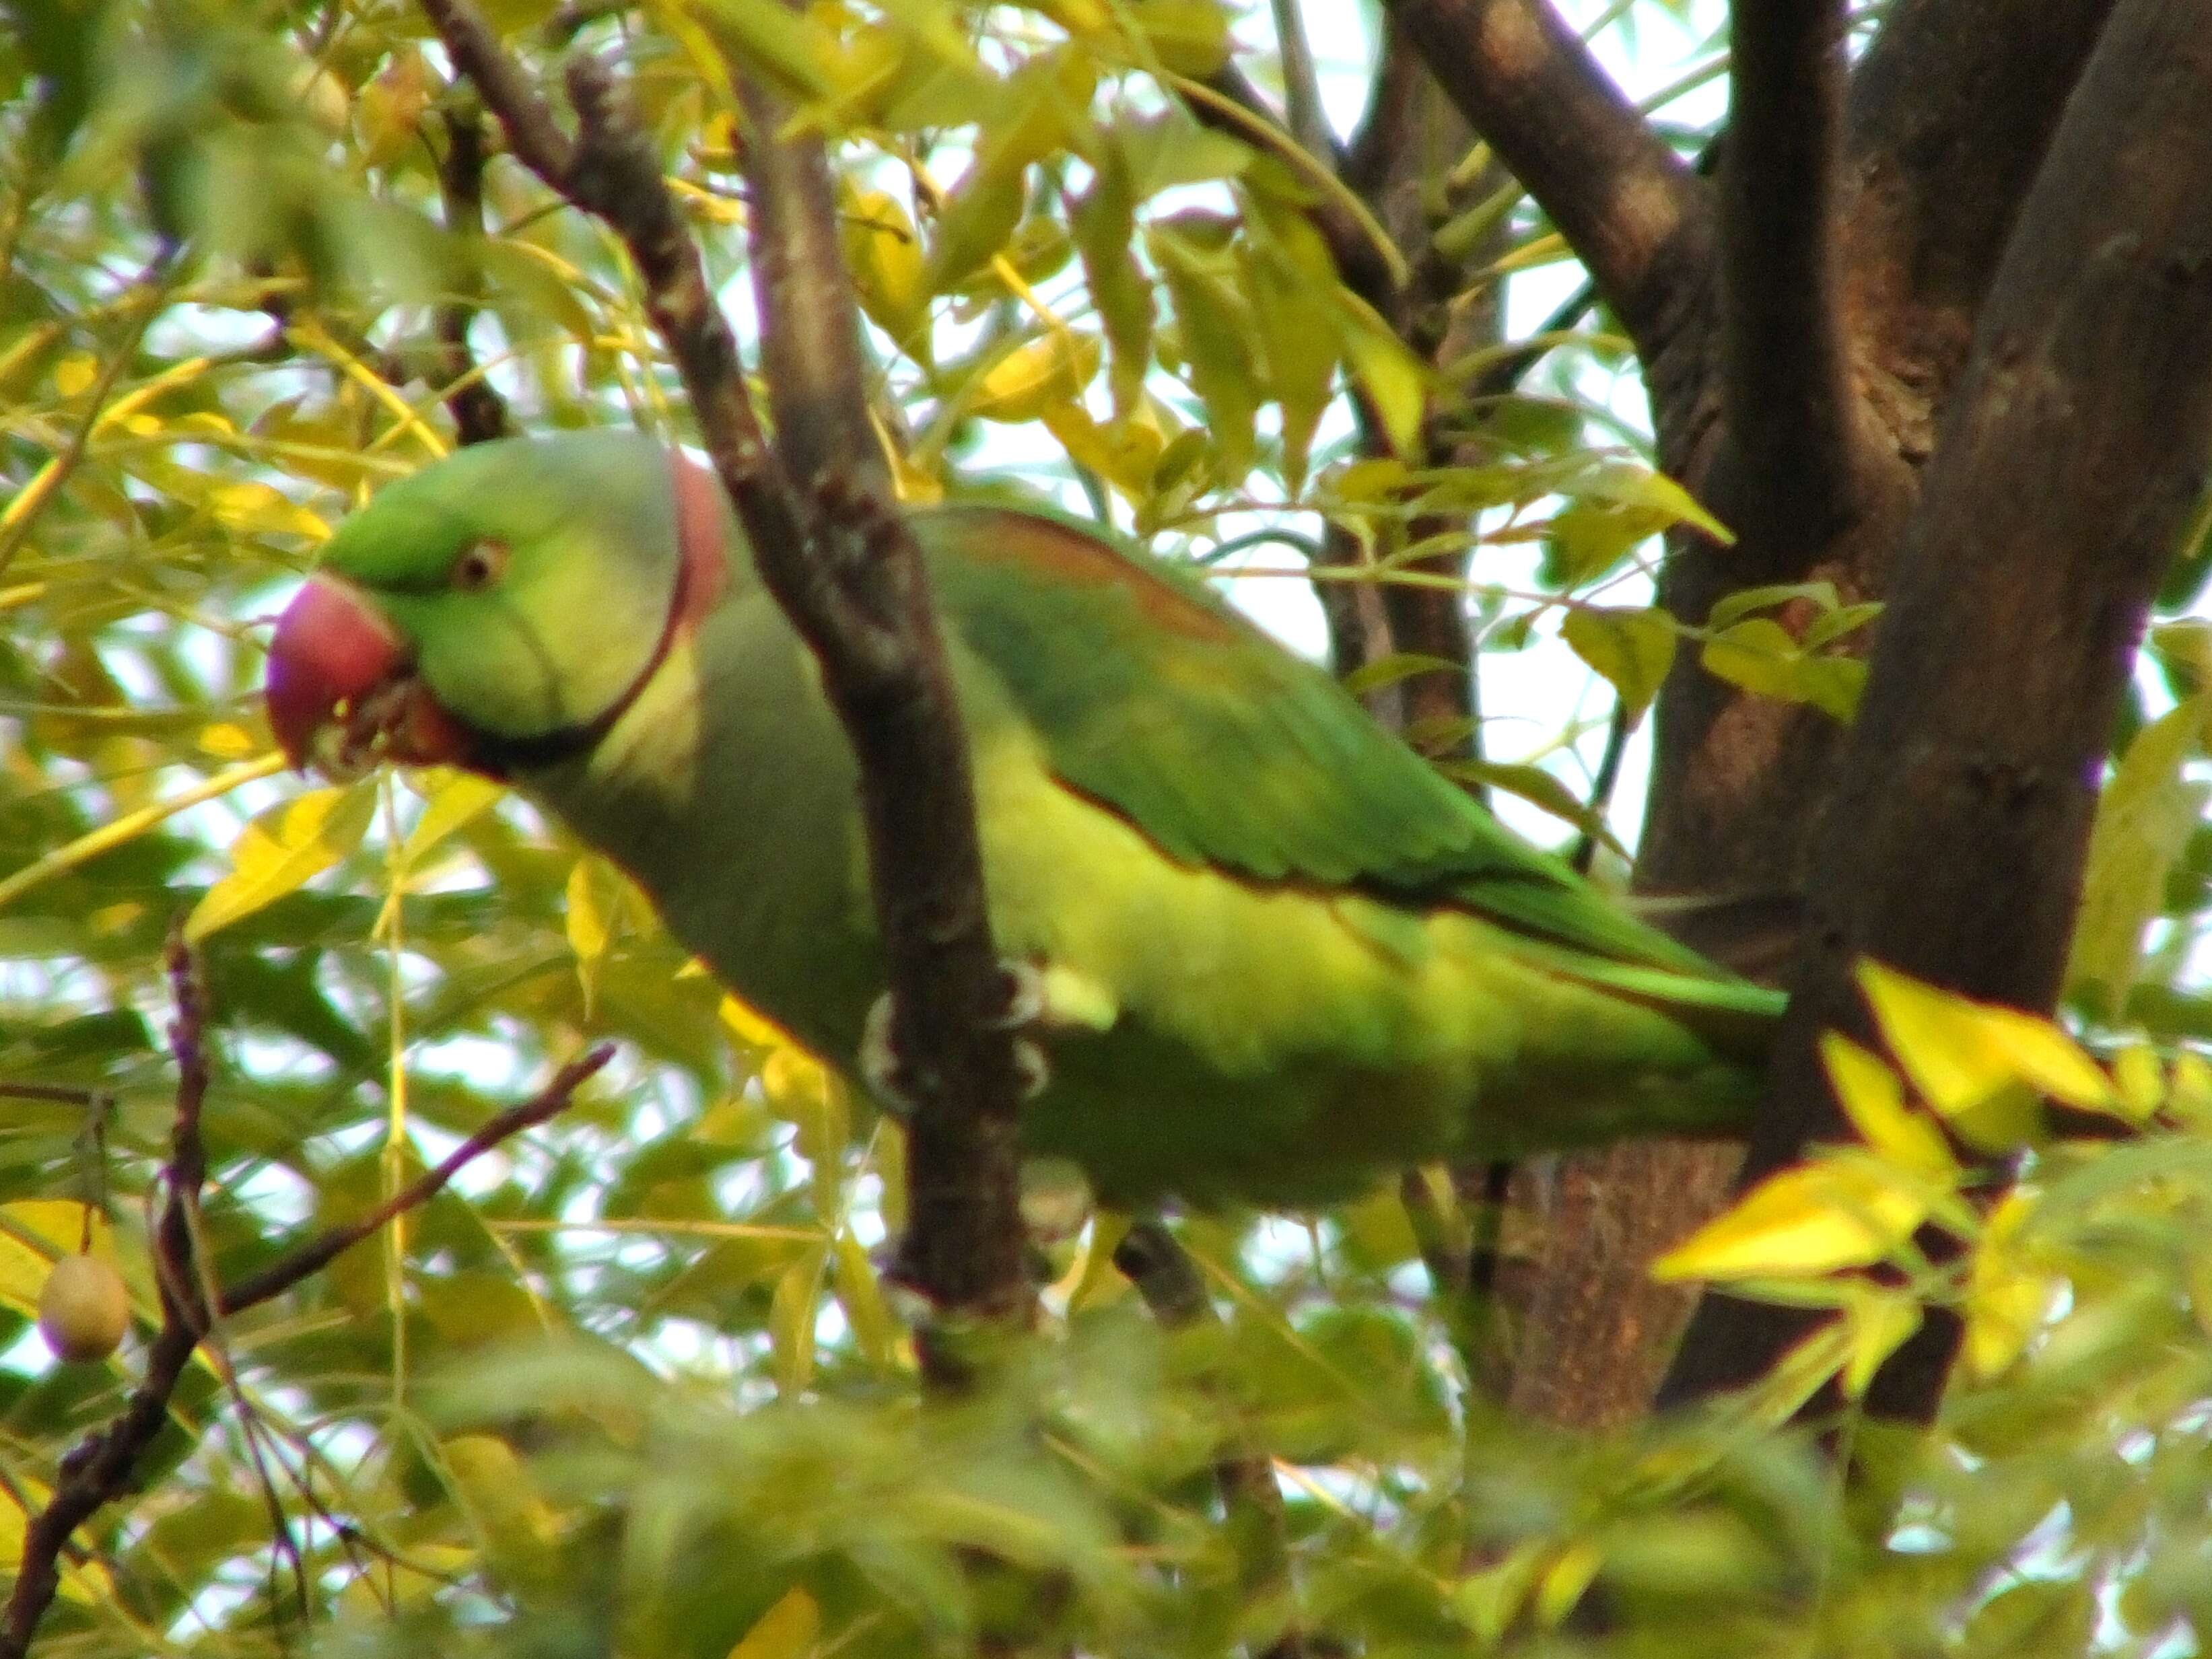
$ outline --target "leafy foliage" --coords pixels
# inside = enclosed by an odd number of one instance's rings
[[[179,1389],[137,1492],[88,1528],[42,1638],[69,1654],[333,1652],[787,1656],[969,1650],[1212,1655],[1304,1630],[1371,1654],[1543,1650],[1593,1581],[1637,1651],[2148,1651],[2206,1620],[2208,1073],[2183,1044],[2212,1032],[2192,955],[2212,861],[2202,809],[2203,630],[2167,627],[2100,819],[2075,969],[2084,1011],[2134,1043],[2100,1066],[2057,1032],[1885,985],[1888,1056],[1838,1047],[1830,1063],[1867,1145],[1784,1178],[1674,1258],[1675,1269],[1837,1309],[1842,1317],[1756,1397],[1714,1421],[1571,1442],[1509,1419],[1482,1396],[1464,1313],[1425,1271],[1476,1220],[1426,1182],[1432,1214],[1388,1191],[1316,1218],[1187,1218],[1209,1316],[1164,1329],[1112,1267],[1113,1217],[1048,1247],[1049,1328],[981,1362],[989,1382],[958,1406],[921,1401],[908,1329],[875,1251],[902,1223],[897,1131],[689,965],[623,883],[477,780],[434,773],[313,790],[278,776],[257,701],[264,623],[339,515],[453,441],[443,398],[481,378],[532,428],[625,421],[683,438],[688,419],[616,249],[502,161],[483,177],[487,228],[449,222],[439,161],[469,103],[406,5],[19,0],[0,65],[0,1561],[12,1560],[69,1445],[124,1405],[139,1357],[57,1366],[31,1330],[47,1266],[83,1235],[124,1273],[142,1337],[159,1308],[146,1234],[172,1119],[161,942],[178,918],[202,949],[216,1003],[205,1259],[234,1283],[317,1229],[365,1212],[591,1038],[617,1037],[623,1057],[569,1112],[291,1293],[223,1322]],[[624,57],[641,112],[724,283],[741,274],[733,72],[765,77],[839,145],[845,241],[907,493],[1055,491],[1220,570],[1301,574],[1312,520],[1349,539],[1325,584],[1456,584],[1423,562],[1471,545],[1487,670],[1555,634],[1638,715],[1685,641],[1716,675],[1849,718],[1869,608],[1817,588],[1745,592],[1694,630],[1645,602],[1648,538],[1704,511],[1622,443],[1573,372],[1622,356],[1602,332],[1564,342],[1552,385],[1458,406],[1482,363],[1428,357],[1340,281],[1312,210],[1337,210],[1378,259],[1407,258],[1329,167],[1214,90],[1254,21],[1206,0],[1044,0],[1027,8],[678,0],[625,9],[501,0],[492,16],[542,64],[551,32]],[[1964,1313],[1971,1373],[1937,1436],[1888,1454],[1896,1526],[1771,1422],[1832,1374],[1853,1391],[1933,1304]],[[1601,829],[1551,706],[1545,734],[1468,772]],[[1506,235],[1481,284],[1559,257],[1512,190],[1434,230],[1439,246]],[[1973,1145],[2029,1147],[2024,1185],[1984,1212],[1937,1124]],[[2045,1138],[2025,1085],[2148,1127],[2121,1143]],[[445,350],[438,321],[477,305],[474,362]],[[1932,1220],[1967,1247],[1942,1261],[1912,1240]],[[1220,1468],[1255,1462],[1273,1479],[1240,1495]],[[1437,663],[1372,665],[1370,690]]]

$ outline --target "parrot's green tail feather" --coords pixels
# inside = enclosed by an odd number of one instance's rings
[[[1726,975],[1707,963],[1708,973],[1682,972],[1596,957],[1539,940],[1516,940],[1515,954],[1560,975],[1603,988],[1628,1001],[1673,1017],[1723,1056],[1751,1067],[1763,1065],[1788,1000],[1784,992]]]

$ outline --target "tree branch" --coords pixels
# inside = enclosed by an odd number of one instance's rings
[[[1280,65],[1285,88],[1285,114],[1287,129],[1298,143],[1317,159],[1334,161],[1338,149],[1322,108],[1314,58],[1305,29],[1301,0],[1271,0]]]
[[[1840,307],[1835,181],[1841,125],[1844,6],[1841,0],[1735,0],[1733,9],[1730,119],[1720,167],[1723,405],[1732,458],[1742,476],[1731,491],[1740,533],[1765,543],[1785,539],[1809,548],[1825,544],[1850,514],[1855,425]]]
[[[749,129],[744,145],[744,172],[749,188],[748,246],[760,323],[762,361],[780,453],[794,477],[810,482],[830,471],[842,472],[882,499],[890,499],[892,481],[870,416],[859,313],[840,240],[836,186],[819,133],[788,138],[777,136],[789,110],[754,79],[738,76]]]
[[[614,1048],[604,1042],[564,1065],[537,1095],[493,1116],[434,1167],[370,1210],[349,1221],[326,1230],[261,1271],[222,1289],[219,1311],[227,1317],[270,1300],[320,1270],[344,1251],[375,1235],[395,1218],[420,1206],[439,1194],[468,1164],[519,1133],[550,1120],[568,1107],[579,1088],[612,1060]]]
[[[105,1505],[131,1490],[137,1462],[167,1423],[170,1400],[192,1354],[214,1328],[209,1302],[219,1314],[232,1314],[268,1300],[319,1270],[344,1250],[372,1236],[397,1216],[425,1202],[481,1153],[566,1108],[578,1086],[607,1062],[613,1050],[605,1045],[564,1066],[538,1096],[494,1117],[437,1166],[369,1213],[320,1235],[236,1285],[219,1290],[210,1280],[210,1265],[196,1257],[197,1212],[208,1168],[199,1125],[210,1075],[204,1048],[205,1000],[196,963],[179,937],[172,937],[167,963],[177,1012],[169,1035],[178,1072],[170,1158],[161,1176],[166,1199],[153,1243],[163,1321],[148,1351],[143,1376],[122,1413],[78,1443],[61,1461],[52,1496],[27,1524],[14,1588],[0,1624],[0,1659],[25,1659],[40,1622],[59,1588],[59,1563],[77,1528]]]
[[[566,78],[580,132],[572,145],[520,70],[466,0],[422,0],[442,40],[507,130],[514,152],[568,202],[605,220],[624,241],[642,282],[647,313],[678,368],[705,445],[747,535],[763,581],[821,664],[824,688],[858,759],[872,885],[895,1008],[894,1039],[915,1105],[908,1159],[910,1230],[902,1249],[902,1274],[949,1313],[1025,1319],[1033,1308],[1018,1204],[1017,1135],[1022,1086],[986,908],[967,750],[918,552],[902,520],[860,482],[851,460],[817,481],[804,503],[765,439],[744,385],[735,342],[708,288],[700,256],[647,143],[618,108],[606,69],[588,58],[571,61]],[[925,1363],[940,1381],[957,1381],[960,1366],[939,1344],[924,1343]]]
[[[2112,10],[2112,0],[2052,0],[2026,9],[2005,0],[1897,0],[1852,76],[1848,100],[1844,257],[1847,312],[1860,332],[1859,355],[1871,401],[1915,462],[1928,454],[1937,416],[1964,368],[1975,321],[2012,226],[2069,94]]]
[[[2096,774],[2156,584],[2201,490],[2212,441],[2212,0],[2121,0],[2075,90],[1996,275],[1969,365],[1904,541],[1861,709],[1844,750],[1838,787],[1818,841],[1807,941],[1775,1064],[1772,1097],[1755,1128],[1744,1177],[1752,1181],[1849,1132],[1825,1084],[1814,1044],[1822,1029],[1867,1030],[1850,969],[1868,954],[1959,992],[2047,1012],[2060,988],[2094,800]],[[1701,1307],[1660,1396],[1674,1404],[1748,1381],[1808,1331],[1806,1316],[1713,1295]],[[1881,1415],[1924,1422],[1935,1413],[1957,1342],[1956,1322],[1936,1318],[1877,1377],[1868,1406]]]
[[[1376,246],[1375,233],[1335,196],[1324,194],[1305,210],[1307,220],[1322,238],[1345,287],[1379,310],[1387,310],[1402,280],[1402,269],[1394,264],[1392,253]],[[1250,143],[1255,125],[1282,134],[1285,142],[1296,142],[1261,93],[1232,62],[1214,73],[1201,84],[1220,104],[1187,94],[1184,106],[1200,124]],[[1309,152],[1318,164],[1334,166],[1337,158],[1334,145],[1319,152]]]
[[[471,354],[467,338],[477,309],[473,298],[461,297],[439,307],[435,324],[440,360],[436,372],[447,387],[443,398],[464,446],[503,437],[512,430],[505,402],[483,375]],[[483,127],[477,110],[449,107],[441,113],[447,146],[438,165],[447,228],[457,236],[481,241],[484,226],[481,185],[485,157]],[[467,293],[474,293],[473,272]]]
[[[1408,34],[1467,120],[1542,207],[1585,264],[1648,362],[1693,315],[1711,277],[1711,205],[1704,185],[1641,117],[1547,0],[1389,0],[1391,16]]]

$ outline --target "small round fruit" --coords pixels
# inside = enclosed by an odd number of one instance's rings
[[[46,1343],[58,1358],[72,1363],[105,1360],[117,1350],[129,1324],[128,1291],[115,1268],[102,1259],[75,1254],[56,1261],[40,1296],[38,1322]]]

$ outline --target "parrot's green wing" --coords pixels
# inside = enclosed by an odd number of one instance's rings
[[[1721,970],[1624,911],[1557,860],[1524,844],[1411,750],[1389,735],[1327,674],[1292,656],[1178,569],[1047,517],[984,507],[954,507],[917,516],[937,592],[951,628],[999,678],[1043,738],[1051,766],[1064,782],[1123,814],[1170,856],[1265,880],[1361,888],[1407,903],[1459,906],[1529,939],[1562,947],[1560,966],[1583,952],[1631,970],[1589,975],[1657,992],[1637,967],[1712,980]]]

